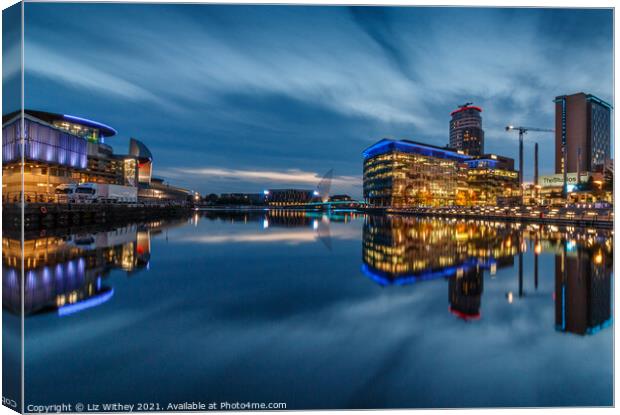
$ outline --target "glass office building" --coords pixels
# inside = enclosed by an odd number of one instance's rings
[[[468,103],[451,112],[450,131],[450,138],[449,147],[462,151],[466,154],[474,156],[481,156],[484,152],[484,132],[482,128],[482,118],[480,114],[482,111],[481,107],[470,105]]]
[[[508,199],[518,197],[520,193],[519,189],[518,172],[514,170],[514,160],[509,158],[500,156],[493,154],[488,154],[479,157],[475,157],[465,162],[467,165],[467,176],[466,205],[475,206],[497,206],[499,199]]]
[[[388,207],[432,206],[446,206],[465,203],[463,191],[466,185],[466,164],[463,163],[471,157],[453,150],[406,140],[399,140],[384,139],[364,151],[363,191],[365,200],[373,206]]]
[[[379,207],[413,207],[494,205],[499,197],[511,196],[518,191],[518,174],[513,170],[514,160],[491,154],[479,156],[471,156],[455,150],[406,140],[397,141],[388,139],[383,139],[364,151],[364,197],[367,203]]]

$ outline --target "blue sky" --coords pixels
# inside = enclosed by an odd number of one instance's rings
[[[333,167],[335,175],[333,190],[361,196],[362,149],[384,137],[406,138],[438,145],[448,144],[449,112],[468,100],[482,107],[487,151],[517,158],[517,137],[502,130],[509,123],[553,128],[555,95],[585,91],[613,103],[612,40],[612,14],[611,10],[545,9],[425,8],[261,6],[77,4],[26,3],[25,25],[26,107],[79,115],[113,125],[120,134],[108,141],[119,153],[127,150],[129,136],[143,140],[153,151],[155,174],[203,193],[234,191],[259,191],[268,187],[314,187],[322,174]],[[529,135],[526,143],[525,178],[532,178],[533,141],[540,142],[542,174],[553,172],[553,135]]]

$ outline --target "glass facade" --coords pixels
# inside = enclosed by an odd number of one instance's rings
[[[474,160],[469,166],[467,173],[467,198],[466,205],[476,205],[493,206],[497,205],[498,198],[503,197],[503,198],[519,196],[518,172],[511,170],[498,168],[494,168],[490,165],[484,162],[477,162],[480,160]]]
[[[17,117],[3,126],[3,185],[2,190],[3,202],[16,203],[20,201],[22,193],[26,202],[53,202],[54,190],[59,185],[78,181],[81,173],[85,172],[88,163],[87,152],[87,143],[84,139],[59,130],[49,125],[37,122],[28,118],[24,118],[25,132],[23,166],[23,188],[22,184],[22,145],[20,141],[21,118]]]
[[[65,120],[57,120],[53,121],[53,125],[61,130],[65,131],[73,135],[84,138],[90,142],[96,143],[100,141],[101,134],[98,128],[91,127],[76,123],[69,122]]]
[[[382,140],[364,152],[364,198],[369,204],[379,207],[401,207],[495,205],[498,197],[510,197],[518,194],[518,174],[510,168],[511,159],[492,155],[488,159],[468,156],[451,150],[408,141]]]
[[[440,148],[413,142],[402,141],[383,140],[366,150],[365,155],[363,179],[364,195],[365,200],[372,205],[386,207],[437,206],[448,206],[456,204],[458,191],[464,188],[466,180],[466,166],[463,162],[467,156]]]
[[[611,141],[610,136],[610,111],[608,107],[591,101],[590,125],[591,149],[591,160],[590,164],[592,169],[604,165],[605,161],[611,157],[610,144]]]
[[[456,110],[451,113],[452,118],[450,122],[450,147],[457,150],[460,150],[467,154],[474,156],[481,156],[484,152],[484,132],[482,128],[482,119],[480,115],[481,108],[472,106],[465,106]]]
[[[87,144],[84,139],[49,126],[41,124],[26,118],[24,121],[25,127],[24,158],[28,161],[38,161],[84,170],[87,166]],[[19,162],[22,158],[20,140],[20,119],[18,118],[3,127],[3,163]]]

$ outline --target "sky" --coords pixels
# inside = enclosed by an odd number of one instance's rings
[[[362,150],[382,138],[409,139],[442,146],[448,143],[450,112],[467,101],[482,107],[485,151],[518,158],[518,137],[503,130],[507,124],[554,128],[554,96],[579,92],[591,93],[613,104],[612,10],[556,9],[289,6],[26,3],[25,10],[25,107],[76,115],[107,123],[119,133],[106,141],[119,153],[127,152],[129,137],[141,139],[154,154],[154,174],[202,193],[259,192],[267,188],[297,187],[314,188],[327,170],[334,169],[332,192],[361,197]],[[525,140],[525,180],[532,180],[534,142],[540,143],[541,174],[553,174],[554,134],[530,133]],[[4,103],[4,113],[12,105]]]

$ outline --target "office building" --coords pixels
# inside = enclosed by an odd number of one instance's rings
[[[492,205],[496,203],[498,197],[512,196],[518,189],[518,175],[513,169],[514,161],[508,158],[490,154],[477,156],[471,156],[450,148],[440,147],[407,140],[399,140],[384,139],[364,150],[363,194],[366,202],[378,207],[457,206]]]
[[[457,197],[460,189],[464,188],[466,180],[466,165],[463,163],[471,157],[450,149],[407,140],[399,140],[384,139],[364,150],[363,192],[365,200],[372,205],[384,207],[433,206],[448,206],[457,204]]]
[[[471,105],[471,102],[461,106],[457,109],[451,112],[450,129],[450,136],[449,147],[463,152],[468,155],[479,156],[484,154],[484,132],[482,128],[482,119],[480,114],[482,111],[481,107]]]
[[[611,156],[611,105],[593,95],[581,92],[571,95],[564,95],[555,97],[555,173],[564,173],[564,160],[562,148],[566,147],[566,172],[571,173],[577,173],[590,172],[603,165]]]
[[[502,200],[508,200],[517,198],[519,194],[518,172],[514,170],[514,159],[493,154],[487,154],[474,157],[464,162],[467,164],[467,172],[466,205],[475,206],[494,206],[500,204]]]

